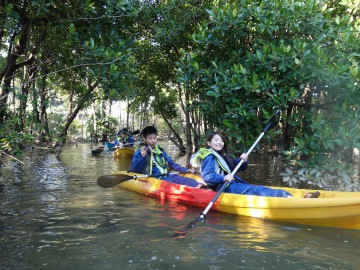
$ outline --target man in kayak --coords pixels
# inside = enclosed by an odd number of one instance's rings
[[[117,135],[117,139],[115,141],[115,147],[132,147],[134,144],[134,139],[130,134],[126,128],[124,128],[120,130]]]
[[[181,173],[194,173],[194,170],[183,167],[173,161],[167,154],[164,149],[157,145],[157,129],[153,126],[148,126],[143,129],[142,134],[145,142],[140,148],[136,150],[132,160],[131,165],[130,171],[147,175],[168,173],[171,170],[177,171]],[[202,184],[193,179],[179,176],[180,175],[169,175],[159,179],[178,184],[191,186],[192,187],[200,187]]]
[[[243,158],[244,162],[239,169],[245,171],[248,165],[248,156],[244,153],[237,159],[233,159],[228,155],[226,141],[223,135],[217,132],[213,132],[208,135],[206,140],[209,147],[208,149],[203,148],[191,157],[191,163],[193,167],[197,167],[200,162],[201,166],[201,175],[203,179],[208,185],[210,187],[216,190],[222,185],[224,181],[229,181],[229,184],[225,190],[225,192],[238,194],[274,197],[293,197],[290,193],[281,189],[274,189],[259,185],[255,185],[249,184],[236,175],[232,176],[231,172]],[[305,195],[306,198],[317,198],[320,194],[319,192],[315,192],[311,195]]]

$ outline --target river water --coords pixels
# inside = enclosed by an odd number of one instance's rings
[[[183,238],[171,238],[172,234],[199,216],[201,209],[147,197],[122,189],[103,189],[97,186],[96,179],[100,176],[118,170],[127,169],[129,164],[119,163],[110,152],[105,152],[95,157],[91,155],[89,144],[66,146],[59,161],[52,155],[33,155],[23,159],[24,165],[10,161],[5,162],[0,171],[0,237],[1,241],[0,256],[0,269],[185,269],[209,270],[232,269],[359,269],[360,261],[360,230],[351,230],[308,226],[288,223],[267,221],[210,211],[207,216],[207,222],[199,224]],[[271,178],[272,172],[262,168],[263,173]],[[249,166],[248,170],[256,170],[256,166]]]

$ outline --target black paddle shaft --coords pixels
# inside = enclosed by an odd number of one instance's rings
[[[100,176],[97,180],[97,184],[101,187],[106,188],[113,187],[123,182],[134,179],[142,178],[155,177],[166,176],[175,174],[179,174],[179,172],[170,172],[172,173],[167,173],[148,175],[136,175],[130,176],[126,174],[118,174],[106,175]]]

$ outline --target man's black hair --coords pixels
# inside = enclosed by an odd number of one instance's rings
[[[128,132],[127,128],[125,128],[121,129],[118,133],[118,135],[123,134],[127,134]]]
[[[142,135],[145,139],[148,135],[155,134],[156,136],[158,135],[157,130],[154,126],[149,126],[145,127],[142,131]]]

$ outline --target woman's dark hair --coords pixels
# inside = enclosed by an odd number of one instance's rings
[[[234,169],[236,164],[235,163],[234,159],[229,156],[227,146],[227,141],[225,135],[220,132],[209,132],[207,136],[206,141],[209,142],[212,140],[215,135],[216,135],[220,136],[224,143],[224,146],[220,152],[219,151],[220,156],[222,156],[229,166],[232,171]]]
[[[153,134],[158,135],[157,130],[154,126],[148,126],[144,128],[141,133],[143,134],[141,135],[145,138],[149,135]]]

